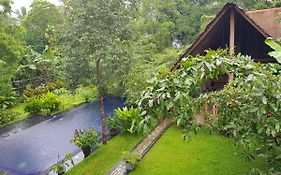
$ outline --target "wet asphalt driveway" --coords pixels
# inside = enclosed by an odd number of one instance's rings
[[[66,153],[74,153],[80,150],[68,141],[73,137],[73,131],[76,129],[84,129],[93,128],[99,132],[101,132],[101,120],[98,102],[95,103],[85,104],[72,110],[59,114],[58,116],[22,130],[15,133],[10,133],[9,136],[0,138],[0,171],[5,170],[10,172],[10,174],[23,175],[34,175],[40,174],[48,169],[53,164],[57,162],[58,153],[62,159]],[[124,101],[120,98],[106,98],[104,102],[105,106],[105,113],[108,117],[116,108],[124,105]]]

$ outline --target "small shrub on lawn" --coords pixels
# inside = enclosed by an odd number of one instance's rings
[[[48,93],[40,96],[35,96],[31,98],[29,98],[26,106],[25,107],[25,111],[31,114],[35,114],[48,115],[55,111],[59,110],[61,103],[60,99],[59,98],[56,94],[49,92]]]
[[[41,112],[42,108],[43,104],[42,106],[42,100],[38,97],[34,96],[26,100],[28,101],[24,109],[27,112],[32,115],[35,114],[39,114]]]
[[[16,113],[8,112],[0,109],[0,126],[8,123],[12,121],[16,118]]]

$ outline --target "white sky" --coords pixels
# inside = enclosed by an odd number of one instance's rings
[[[22,7],[26,7],[28,11],[30,8],[30,6],[33,0],[12,0],[13,2],[12,7],[13,11],[14,11],[21,8]],[[58,0],[47,0],[50,2],[56,5],[61,5],[61,2]]]

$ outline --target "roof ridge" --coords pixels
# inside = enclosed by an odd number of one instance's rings
[[[266,11],[275,11],[280,10],[281,12],[281,7],[276,7],[274,8],[263,9],[255,10],[246,11],[246,13],[254,13]]]

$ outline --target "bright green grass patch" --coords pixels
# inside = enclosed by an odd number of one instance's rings
[[[125,150],[126,151],[131,151],[137,143],[141,140],[140,136],[131,135],[127,134],[121,134],[109,141],[107,145],[103,145],[99,148],[87,158],[73,168],[68,172],[65,174],[70,175],[105,175],[123,158]]]
[[[197,135],[192,135],[189,142],[183,140],[181,129],[173,127],[167,130],[167,131],[142,160],[134,172],[130,173],[130,175],[198,175],[239,175],[247,173],[253,168],[266,169],[266,166],[262,160],[258,160],[247,162],[244,159],[240,158],[236,148],[231,139],[215,134],[210,134],[204,131],[200,131]]]

